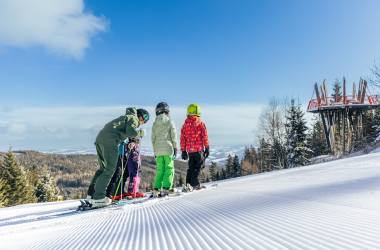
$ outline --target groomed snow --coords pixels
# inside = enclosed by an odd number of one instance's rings
[[[355,157],[298,168],[267,173],[221,181],[218,188],[181,196],[152,200],[138,204],[131,204],[55,217],[54,215],[79,204],[75,201],[35,204],[0,209],[0,249],[7,249],[380,249],[380,152],[367,155]]]

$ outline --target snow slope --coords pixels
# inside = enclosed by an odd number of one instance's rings
[[[298,168],[221,181],[218,188],[181,196],[152,200],[138,204],[130,204],[55,217],[54,215],[78,204],[74,201],[26,205],[0,209],[0,249],[380,249],[380,153],[366,155]]]

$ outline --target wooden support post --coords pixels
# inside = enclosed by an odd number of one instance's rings
[[[329,133],[326,123],[325,116],[326,116],[323,111],[320,113],[324,129],[325,134],[326,142],[328,148],[331,148],[331,146],[329,138]]]
[[[327,113],[327,125],[326,123],[328,130],[328,134],[330,143],[330,147],[333,154],[335,154],[334,149],[334,139],[333,135],[332,118],[332,114],[331,116],[330,111],[325,112]]]
[[[363,125],[362,121],[363,117],[363,113],[360,109],[359,113],[360,115],[360,131],[359,140],[362,140],[364,136],[363,133]]]
[[[324,89],[326,100],[326,105],[329,106],[330,105],[328,97],[328,94],[326,81],[325,79],[323,85],[324,85]]]
[[[343,144],[342,148],[343,156],[345,153],[345,128],[346,112],[346,108],[343,110],[342,117],[343,115],[342,120],[343,136],[343,142],[342,146]]]
[[[346,94],[346,84],[345,77],[343,77],[343,104],[346,105],[347,104],[347,100],[346,102],[347,99]]]
[[[315,83],[314,87],[315,89],[315,91],[317,98],[319,106],[321,104],[321,100],[320,97],[321,99],[319,92],[317,83]]]
[[[331,132],[332,142],[334,154],[338,153],[336,151],[335,135],[335,131],[336,115],[336,110],[333,110],[331,113],[331,123],[330,123],[331,125],[330,130]]]
[[[360,77],[359,90],[358,95],[358,99],[359,103],[362,103],[363,87],[362,77],[361,79]]]
[[[323,101],[325,106],[326,103],[325,102],[325,94],[323,89],[323,85],[321,85],[320,88],[321,92],[320,90],[321,99],[322,103]]]
[[[348,116],[347,121],[348,125],[347,123],[348,131],[348,148],[351,152],[352,143],[353,131],[354,126],[353,128],[353,112],[349,110],[348,111]]]
[[[341,118],[340,120],[341,115],[341,111],[339,110],[338,109],[337,114],[338,118],[337,116],[338,120],[338,136],[340,142],[341,134],[341,123],[340,122]]]

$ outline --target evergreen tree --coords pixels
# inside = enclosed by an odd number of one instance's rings
[[[205,180],[206,183],[210,182],[209,175],[206,176],[206,182]]]
[[[373,131],[372,138],[375,140],[373,141],[379,142],[380,140],[380,108],[377,108],[375,112],[375,117],[376,121],[374,125],[373,126]]]
[[[236,153],[233,159],[232,168],[232,175],[231,177],[233,178],[242,176],[241,175],[241,164],[240,166],[238,155],[237,157]]]
[[[215,180],[216,181],[221,179],[221,176],[219,175],[221,175],[220,172],[221,171],[216,171]]]
[[[278,169],[282,169],[287,168],[286,153],[286,147],[282,145],[278,139],[274,139],[273,144],[271,147],[272,157],[272,164]]]
[[[242,156],[242,161],[247,161],[245,160],[251,161],[252,156],[251,154],[251,150],[246,146],[244,150],[243,157]],[[251,147],[252,149],[252,144]]]
[[[30,184],[28,177],[28,173],[23,165],[19,165],[10,147],[3,160],[3,161],[0,179],[2,179],[6,190],[8,190],[6,193],[4,198],[8,200],[7,205],[12,206],[22,204],[32,203],[36,201],[33,188]]]
[[[36,191],[38,182],[39,182],[39,176],[36,165],[34,163],[29,174],[29,179],[31,184],[34,188],[35,192]]]
[[[226,163],[225,173],[226,179],[231,178],[233,178],[234,175],[233,170],[233,159],[231,155],[229,153]]]
[[[362,112],[362,127],[364,139],[363,141],[365,141],[369,143],[373,142],[375,139],[376,132],[377,126],[376,127],[379,114],[378,107],[375,111],[371,110],[365,111]]]
[[[7,192],[9,191],[10,187],[3,179],[0,179],[0,208],[1,208],[7,205],[8,201],[7,196]]]
[[[336,78],[333,85],[333,91],[332,95],[333,97],[337,97],[335,101],[336,102],[341,102],[343,101],[342,92],[341,90],[342,86],[338,79]],[[338,96],[337,94],[338,92]]]
[[[326,140],[324,132],[323,124],[321,118],[319,114],[316,114],[312,119],[313,123],[312,124],[312,128],[310,138],[310,147],[313,152],[312,154],[313,156],[317,156],[324,155],[329,153],[329,149],[326,144]]]
[[[263,137],[260,141],[260,145],[258,151],[258,158],[257,156],[259,166],[260,168],[260,172],[272,171],[271,156],[271,148],[269,142],[268,144],[264,138]]]
[[[37,185],[36,196],[38,198],[38,202],[45,202],[56,201],[59,193],[59,190],[54,179],[51,175],[50,171],[48,170],[46,166],[44,166],[40,173],[39,177],[39,181]],[[79,199],[79,195],[75,193],[74,199]]]
[[[226,170],[223,168],[222,167],[220,180],[227,179],[227,177]]]
[[[209,170],[211,179],[213,180],[211,181],[215,181],[216,179],[216,170],[217,164],[215,162],[211,161],[211,165]]]
[[[288,128],[287,141],[287,162],[290,167],[296,167],[304,165],[308,162],[309,155],[313,152],[308,148],[309,146],[307,140],[308,136],[307,131],[306,121],[300,104],[295,104],[295,99],[292,99],[290,108],[289,108],[286,126]]]

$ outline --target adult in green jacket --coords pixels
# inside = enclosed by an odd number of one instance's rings
[[[156,114],[157,116],[154,123],[152,127],[152,132],[151,139],[153,146],[154,152],[156,157],[157,169],[156,178],[154,184],[155,192],[162,188],[164,189],[164,192],[172,192],[177,191],[172,188],[174,175],[174,160],[176,157],[178,145],[176,132],[176,128],[174,122],[169,117],[169,106],[165,103],[162,102],[157,105],[156,110]]]
[[[111,200],[105,197],[106,189],[117,167],[118,155],[118,147],[119,143],[124,141],[129,137],[133,138],[142,137],[147,133],[145,129],[136,130],[139,126],[145,123],[149,120],[149,114],[145,109],[126,108],[126,114],[117,118],[106,124],[102,130],[99,133],[96,139],[95,144],[98,157],[98,162],[100,166],[99,170],[97,170],[89,186],[87,199],[91,199],[92,205],[94,207],[111,204]]]

